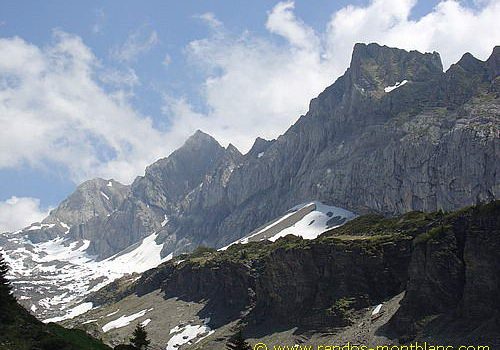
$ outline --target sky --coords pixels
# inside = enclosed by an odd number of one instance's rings
[[[16,230],[41,219],[82,182],[95,177],[112,178],[127,184],[143,173],[145,166],[177,149],[195,130],[200,129],[212,135],[225,147],[231,142],[244,153],[248,151],[256,137],[276,138],[307,111],[309,101],[334,82],[348,67],[353,45],[357,42],[376,42],[390,46],[425,52],[439,51],[446,69],[467,51],[483,61],[500,41],[500,0],[441,1],[395,0],[298,0],[294,1],[244,0],[153,0],[145,2],[124,0],[104,1],[0,1],[0,232]]]

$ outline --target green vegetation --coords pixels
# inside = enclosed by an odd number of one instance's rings
[[[500,211],[500,200],[490,203],[472,207],[468,207],[451,213],[446,213],[441,210],[429,213],[414,211],[395,217],[386,217],[376,214],[363,215],[338,228],[326,232],[314,240],[305,240],[299,237],[289,235],[274,242],[267,241],[255,242],[250,242],[246,244],[235,244],[223,251],[217,251],[211,248],[203,247],[197,248],[192,254],[183,256],[184,264],[190,264],[194,267],[209,266],[215,266],[225,263],[243,264],[256,269],[271,255],[281,250],[292,250],[297,249],[306,250],[316,245],[333,245],[341,249],[361,249],[375,254],[384,243],[400,240],[412,240],[417,244],[433,239],[438,239],[442,234],[454,229],[456,222],[461,218],[474,216],[479,220],[483,217],[491,216]]]
[[[138,323],[134,331],[130,340],[131,346],[132,344],[134,348],[138,350],[146,350],[149,346],[151,342],[150,341],[147,337],[148,336],[144,326]]]
[[[336,300],[334,304],[331,308],[327,310],[330,314],[332,314],[339,319],[342,323],[346,325],[351,323],[351,314],[353,305],[356,301],[355,298],[342,298],[337,300]]]

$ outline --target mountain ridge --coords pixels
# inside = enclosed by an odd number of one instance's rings
[[[284,134],[271,141],[257,138],[248,154],[241,154],[232,144],[225,148],[209,135],[197,130],[180,149],[148,166],[144,176],[138,178],[129,186],[97,180],[91,194],[80,202],[85,217],[72,217],[71,206],[62,205],[51,214],[38,229],[19,231],[20,236],[27,235],[34,242],[60,238],[70,241],[89,241],[87,253],[102,261],[146,240],[155,247],[161,246],[161,258],[190,251],[201,245],[220,248],[236,241],[263,224],[278,217],[297,204],[318,201],[344,208],[358,213],[377,212],[389,215],[416,210],[428,211],[457,209],[469,205],[498,198],[500,191],[500,143],[499,139],[500,47],[496,46],[487,61],[481,61],[466,53],[444,73],[439,54],[403,50],[371,43],[354,46],[352,63],[343,75],[310,102],[309,111],[298,119]]]

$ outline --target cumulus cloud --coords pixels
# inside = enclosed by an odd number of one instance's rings
[[[120,89],[103,90],[94,77],[99,68],[99,63],[89,48],[76,36],[58,32],[55,36],[53,45],[42,48],[30,44],[19,38],[0,39],[0,51],[4,53],[0,58],[0,162],[0,168],[14,167],[26,164],[34,168],[47,168],[50,164],[62,165],[67,169],[71,178],[76,182],[96,176],[112,177],[128,183],[145,168],[147,164],[167,154],[181,143],[183,136],[166,138],[165,134],[153,127],[151,119],[141,115],[128,104],[128,93]],[[120,86],[121,76],[106,77]],[[135,84],[134,74],[130,73],[129,84]]]
[[[189,43],[185,49],[187,59],[202,77],[201,99],[206,105],[196,109],[188,98],[177,98],[165,91],[164,117],[168,119],[168,130],[157,130],[149,117],[140,114],[129,102],[133,87],[140,83],[137,73],[126,66],[159,42],[157,33],[143,28],[130,36],[124,44],[112,50],[114,57],[126,65],[123,70],[106,70],[78,36],[57,32],[52,46],[38,47],[16,37],[0,39],[0,129],[0,168],[26,165],[40,169],[52,164],[63,165],[76,182],[96,176],[112,177],[127,183],[143,171],[146,165],[169,153],[181,144],[186,137],[199,128],[211,134],[224,144],[231,142],[245,152],[257,137],[275,138],[307,111],[309,101],[344,72],[349,62],[353,45],[357,42],[374,42],[409,49],[440,52],[446,68],[468,50],[480,59],[486,59],[495,44],[500,43],[500,31],[495,30],[500,13],[500,0],[481,1],[473,10],[459,1],[444,0],[422,18],[412,19],[411,12],[416,0],[375,0],[363,6],[347,6],[332,14],[323,30],[316,31],[294,13],[294,3],[290,1],[278,3],[267,15],[266,28],[271,35],[260,36],[250,32],[230,33],[212,12],[197,16],[211,29],[206,37]]]
[[[155,46],[159,43],[159,40],[157,32],[153,30],[149,32],[146,27],[142,27],[130,34],[126,41],[122,45],[112,48],[110,52],[111,57],[121,62],[126,62],[126,63],[135,61],[140,55],[145,53],[151,50]]]
[[[175,126],[180,129],[192,129],[195,125],[214,135],[224,143],[232,142],[245,152],[257,136],[273,138],[284,132],[299,116],[307,111],[308,102],[345,71],[348,66],[354,44],[358,42],[373,42],[406,49],[415,49],[426,52],[437,51],[441,53],[445,67],[458,60],[462,54],[468,51],[480,58],[486,59],[495,44],[500,43],[500,31],[495,31],[497,19],[500,15],[500,0],[483,1],[474,9],[466,7],[462,2],[450,0],[440,2],[431,12],[416,20],[411,18],[411,12],[417,0],[375,0],[364,6],[347,6],[332,14],[330,19],[323,31],[317,32],[294,14],[294,1],[279,2],[269,13],[265,28],[283,40],[278,41],[252,35],[247,32],[237,35],[227,32],[220,21],[211,14],[206,15],[204,19],[212,30],[210,37],[190,42],[186,51],[189,58],[205,75],[202,92],[207,112],[201,113],[196,111],[185,98],[178,99],[166,98],[165,110],[174,117]]]
[[[25,227],[35,222],[39,222],[48,215],[49,209],[45,210],[40,208],[40,202],[38,199],[29,197],[17,197],[13,196],[5,201],[0,201],[0,232],[12,232]]]

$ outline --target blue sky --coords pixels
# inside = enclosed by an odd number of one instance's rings
[[[0,151],[0,231],[14,229],[44,215],[49,207],[55,206],[82,181],[98,176],[130,183],[151,162],[170,153],[198,128],[205,130],[226,146],[230,141],[245,153],[256,136],[273,138],[284,132],[307,109],[308,101],[330,84],[346,69],[354,42],[375,42],[408,49],[440,52],[446,68],[467,50],[483,60],[500,41],[495,19],[500,17],[499,0],[458,1],[375,0],[371,1],[242,1],[238,0],[198,1],[0,1]]]

